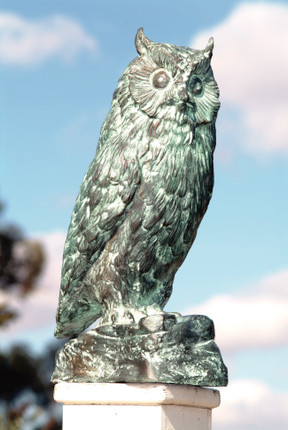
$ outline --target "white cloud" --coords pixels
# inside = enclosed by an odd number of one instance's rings
[[[212,421],[214,430],[274,430],[286,430],[288,427],[288,393],[273,390],[261,381],[246,379],[239,379],[229,383],[228,387],[221,389],[221,406],[213,411],[213,417]]]
[[[31,294],[24,298],[14,294],[0,292],[0,302],[9,303],[11,307],[19,312],[19,317],[9,323],[5,328],[3,335],[9,340],[14,334],[21,335],[21,332],[37,330],[50,324],[54,324],[58,299],[60,284],[60,280],[63,250],[64,246],[65,234],[61,232],[52,232],[52,233],[39,236],[34,238],[41,242],[43,246],[45,254],[46,262],[43,272],[38,282],[38,287]]]
[[[36,20],[29,20],[17,15],[10,13],[0,13],[0,34],[1,38],[0,53],[0,62],[5,64],[18,65],[32,65],[40,63],[52,56],[57,56],[65,60],[70,60],[76,57],[81,51],[86,50],[95,52],[97,48],[97,43],[95,39],[87,34],[79,22],[66,17],[57,15],[42,19]]]
[[[288,153],[288,79],[288,6],[280,3],[258,2],[240,4],[224,22],[198,35],[191,43],[192,48],[204,48],[209,37],[213,36],[215,40],[215,47],[213,61],[213,67],[220,89],[222,105],[229,109],[229,105],[238,108],[241,114],[242,124],[238,125],[242,130],[235,131],[236,134],[243,133],[243,144],[248,150],[258,154]]]
[[[214,322],[216,330],[216,340],[221,350],[225,353],[243,351],[244,349],[263,348],[269,348],[288,344],[288,287],[288,270],[283,270],[264,279],[249,289],[247,289],[240,293],[214,296],[206,302],[185,312],[185,314],[201,314],[208,315]]]

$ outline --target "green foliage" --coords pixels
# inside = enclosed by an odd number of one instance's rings
[[[40,357],[33,356],[26,346],[20,345],[12,347],[10,351],[3,353],[0,352],[0,430],[20,430],[28,425],[31,430],[61,430],[61,413],[53,412],[53,386],[49,381],[54,365],[54,358],[57,347],[55,343],[53,346],[48,348]]]
[[[17,290],[21,295],[25,295],[33,291],[37,279],[43,267],[44,261],[44,253],[41,244],[37,241],[25,239],[19,227],[13,224],[0,222],[0,288],[6,292],[13,288]],[[0,303],[0,327],[15,318],[17,314],[14,310],[9,307],[9,303]],[[0,217],[3,212],[4,206],[0,201]]]
[[[25,389],[32,389],[36,394],[43,395],[45,385],[39,374],[39,360],[33,357],[25,346],[16,345],[6,354],[0,353],[0,373],[1,377],[0,392],[0,398],[9,402],[21,391]]]
[[[42,356],[36,357],[23,345],[15,345],[8,351],[0,351],[0,430],[20,430],[24,428],[34,430],[61,430],[61,414],[53,413],[53,387],[49,380],[54,367],[54,358],[57,347],[55,345],[47,350]],[[5,329],[5,325],[18,316],[9,303],[9,292],[16,292],[22,297],[33,292],[36,287],[36,281],[42,270],[44,261],[44,253],[40,243],[25,238],[21,230],[13,224],[4,223],[1,218],[4,206],[0,200],[0,288],[5,294],[5,302],[0,303],[0,329]]]

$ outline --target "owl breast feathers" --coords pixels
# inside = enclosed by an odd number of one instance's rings
[[[168,44],[154,43],[144,36],[143,31],[139,29],[136,36],[136,47],[139,54],[129,65],[120,79],[113,97],[111,110],[103,124],[96,154],[83,180],[73,213],[65,244],[57,319],[56,336],[60,338],[80,333],[101,316],[100,324],[135,324],[144,316],[161,312],[171,294],[174,276],[187,254],[195,238],[198,227],[206,211],[213,189],[213,153],[215,145],[215,122],[219,105],[219,93],[210,64],[213,47],[213,39],[209,40],[207,47],[202,51]]]

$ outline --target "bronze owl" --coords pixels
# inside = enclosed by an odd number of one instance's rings
[[[83,180],[73,213],[65,245],[62,272],[62,278],[55,335],[60,338],[80,333],[101,316],[100,324],[136,324],[144,316],[163,313],[163,308],[170,297],[175,274],[185,258],[196,236],[197,230],[210,201],[213,185],[213,153],[215,146],[215,122],[219,106],[219,92],[210,64],[213,47],[212,37],[203,51],[164,43],[155,43],[146,38],[141,27],[136,34],[136,47],[139,55],[130,63],[120,79],[113,97],[111,109],[103,124],[96,154]]]

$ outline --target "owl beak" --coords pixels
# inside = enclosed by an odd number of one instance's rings
[[[182,87],[178,90],[178,98],[181,100],[186,102],[188,100],[189,96],[187,91],[185,87],[184,86]]]

